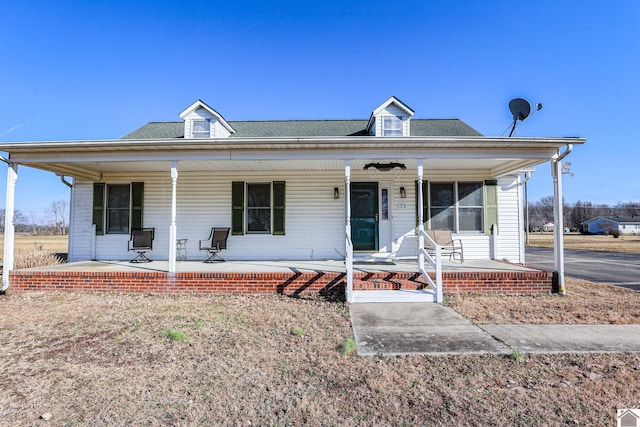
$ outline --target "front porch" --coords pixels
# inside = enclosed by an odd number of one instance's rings
[[[177,261],[175,273],[169,272],[169,261],[154,261],[143,264],[133,264],[126,261],[82,261],[41,268],[10,271],[11,291],[100,291],[159,293],[215,293],[270,294],[277,293],[293,296],[344,296],[347,278],[344,260],[324,260],[319,261],[231,261],[210,264],[194,261]],[[481,260],[469,260],[464,263],[443,261],[442,266],[443,293],[489,292],[507,294],[525,294],[551,292],[553,273],[499,261]],[[415,259],[387,264],[355,264],[353,271],[353,302],[434,301],[434,293],[418,272]],[[435,275],[434,271],[427,269],[431,277]]]

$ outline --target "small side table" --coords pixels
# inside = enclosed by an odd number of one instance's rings
[[[187,245],[188,239],[177,239],[176,242],[176,260],[180,261],[184,261],[187,260]]]

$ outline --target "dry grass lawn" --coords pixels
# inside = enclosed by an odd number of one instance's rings
[[[447,304],[454,309],[475,323],[486,323],[501,324],[512,323],[537,324],[640,324],[640,292],[609,285],[593,283],[576,279],[566,278],[567,297],[563,297],[557,294],[547,294],[532,296],[472,295],[450,295]]]
[[[361,357],[343,355],[342,346],[352,335],[347,306],[342,303],[274,297],[69,293],[13,293],[0,298],[0,353],[4,359],[0,379],[0,426],[53,425],[413,425],[615,425],[615,408],[640,408],[640,354],[525,355],[522,360],[497,355],[444,357],[424,356],[390,357]],[[518,297],[496,302],[477,296],[454,298],[453,306],[467,314],[490,304],[498,319],[526,321],[549,309],[574,311],[573,320],[594,309],[606,314],[593,322],[609,321],[607,314],[615,305],[621,319],[637,322],[638,295],[610,288],[568,281],[569,297]]]
[[[618,239],[611,236],[595,235],[567,234],[564,237],[564,248],[569,249],[596,250],[602,251],[627,252],[640,253],[640,236],[626,235],[621,235]],[[531,233],[529,236],[529,246],[553,247],[553,233]]]
[[[15,236],[15,248],[16,254],[24,252],[29,252],[35,250],[41,251],[47,253],[67,253],[68,249],[68,236],[34,236],[27,234],[17,233]],[[0,260],[4,255],[4,245],[0,245]],[[4,242],[4,235],[0,234],[1,241]]]
[[[4,359],[0,378],[0,426],[65,425],[255,425],[614,425],[616,408],[640,408],[636,384],[640,384],[640,354],[525,355],[521,360],[497,355],[450,356],[362,357],[345,355],[342,348],[352,336],[347,306],[343,303],[272,296],[219,296],[74,293],[13,293],[0,297],[0,353]],[[448,305],[477,323],[640,323],[640,292],[567,278],[568,297],[553,295],[510,297],[491,295],[448,295]],[[632,251],[640,245],[640,239],[614,239],[608,236],[567,236],[567,247]],[[66,237],[16,236],[17,252],[66,252]],[[533,244],[548,244],[546,235]]]

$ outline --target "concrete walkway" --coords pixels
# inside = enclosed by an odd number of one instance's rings
[[[510,353],[509,349],[494,339],[488,334],[451,309],[435,303],[360,303],[350,305],[351,320],[359,355],[436,354],[502,353]]]
[[[640,352],[640,325],[485,325],[477,326],[450,308],[434,303],[360,303],[350,305],[351,320],[359,355],[448,354],[509,354],[515,350],[526,353]]]

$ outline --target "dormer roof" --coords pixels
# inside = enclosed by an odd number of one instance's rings
[[[198,99],[192,104],[180,113],[180,117],[183,121],[187,117],[193,112],[200,108],[204,109],[216,118],[220,124],[226,128],[230,133],[235,133],[235,129],[216,111],[210,107],[202,100]]]
[[[374,110],[371,113],[366,129],[368,133],[375,122],[375,118],[378,116],[390,106],[393,104],[398,108],[405,112],[409,118],[413,116],[415,112],[403,102],[396,97],[392,96]]]

